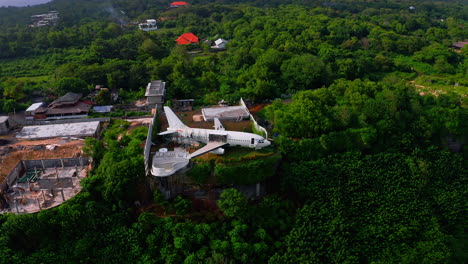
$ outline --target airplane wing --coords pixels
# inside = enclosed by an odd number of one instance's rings
[[[214,126],[215,130],[220,130],[224,131],[225,129],[222,124],[218,118],[214,118]]]
[[[177,131],[166,131],[158,133],[158,135],[165,135],[177,133]]]
[[[224,146],[229,144],[225,142],[209,142],[208,144],[194,152],[189,155],[189,159],[196,157]]]

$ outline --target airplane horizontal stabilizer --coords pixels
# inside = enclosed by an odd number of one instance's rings
[[[177,131],[166,131],[158,133],[158,135],[165,135],[177,133]]]
[[[214,118],[214,124],[215,130],[220,130],[224,131],[225,129],[222,124],[218,118]]]

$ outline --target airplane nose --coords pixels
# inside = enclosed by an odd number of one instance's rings
[[[271,145],[271,142],[269,140],[265,139],[264,141],[264,145],[267,146]]]

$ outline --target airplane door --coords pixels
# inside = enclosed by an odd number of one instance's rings
[[[253,138],[251,138],[250,145],[249,147],[255,147],[255,139]]]

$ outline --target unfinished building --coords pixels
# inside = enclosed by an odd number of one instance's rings
[[[40,160],[21,160],[5,179],[0,186],[0,209],[2,213],[11,212],[17,214],[34,213],[44,209],[55,207],[76,195],[81,189],[80,181],[86,177],[91,160],[87,157],[80,157],[78,158],[52,159]]]
[[[147,98],[147,103],[148,107],[152,109],[154,108],[161,109],[164,104],[165,100],[165,85],[166,83],[160,80],[154,80],[149,83],[148,84],[146,90],[145,95]]]

